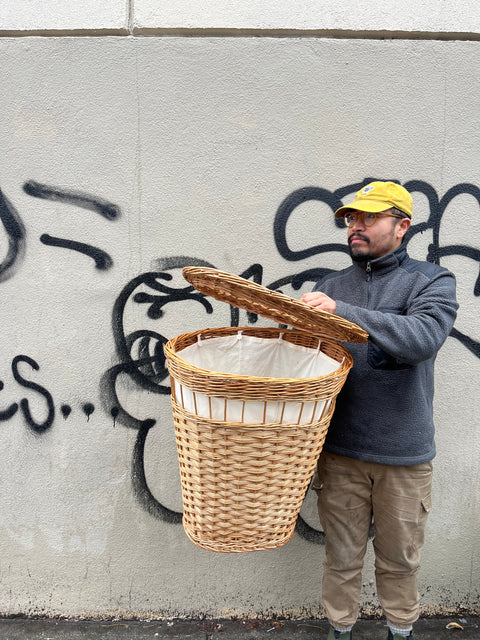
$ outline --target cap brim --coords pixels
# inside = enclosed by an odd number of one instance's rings
[[[386,210],[394,206],[385,202],[375,201],[371,199],[363,199],[359,198],[354,200],[354,202],[349,205],[345,205],[338,209],[335,213],[335,217],[339,218],[343,216],[347,211],[356,210],[372,213],[378,213]]]

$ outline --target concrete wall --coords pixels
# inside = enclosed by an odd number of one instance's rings
[[[293,16],[266,3],[262,14],[238,10],[238,3],[188,3],[177,2],[178,14],[172,14],[171,3],[136,2],[134,7],[121,2],[72,4],[24,2],[25,14],[4,5],[0,10],[0,77],[3,93],[0,135],[3,157],[0,173],[0,289],[2,293],[0,353],[1,614],[126,616],[321,615],[320,589],[323,542],[312,495],[307,496],[297,533],[284,548],[255,554],[227,555],[200,550],[187,540],[180,523],[181,499],[168,388],[160,347],[169,337],[201,327],[230,325],[230,308],[214,301],[212,313],[182,294],[181,266],[202,263],[257,279],[297,297],[311,286],[317,270],[342,267],[350,261],[341,248],[346,232],[333,224],[332,209],[370,178],[397,179],[414,192],[414,234],[408,246],[413,257],[436,260],[457,273],[460,310],[456,326],[438,358],[435,414],[438,428],[434,510],[429,521],[421,588],[426,611],[476,610],[480,597],[478,384],[480,374],[479,293],[480,116],[478,18],[473,1],[458,8],[452,21],[445,2],[402,3],[403,10],[373,17],[366,4],[324,5],[324,14],[304,1]],[[369,549],[363,600],[365,610],[376,604]],[[330,38],[281,31],[339,29]],[[368,30],[368,38],[346,37],[348,30]],[[292,277],[308,271],[300,288]],[[397,39],[375,39],[386,29]],[[139,36],[141,29],[159,33],[152,37]]]

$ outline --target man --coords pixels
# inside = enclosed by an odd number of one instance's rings
[[[330,274],[317,284],[312,292],[301,297],[304,302],[354,322],[369,333],[368,345],[349,344],[355,363],[340,394],[318,467],[317,487],[319,515],[326,539],[323,585],[323,603],[331,626],[327,640],[349,640],[357,617],[361,585],[361,574],[372,517],[375,525],[374,551],[377,594],[387,618],[389,640],[413,639],[412,625],[420,616],[417,577],[427,515],[431,507],[432,460],[435,454],[434,429],[432,415],[434,360],[439,349],[449,334],[456,317],[455,279],[451,273],[437,265],[413,260],[407,254],[404,239],[412,219],[412,198],[406,189],[392,182],[373,182],[360,190],[351,204],[341,207],[334,215],[343,218],[348,229],[348,242],[353,265],[345,270]]]

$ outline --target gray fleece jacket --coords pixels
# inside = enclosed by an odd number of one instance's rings
[[[367,263],[356,262],[349,268],[329,275],[317,283],[313,290],[322,291],[337,302],[336,314],[359,325],[369,333],[370,338],[367,344],[347,344],[354,358],[354,365],[338,398],[334,415],[328,432],[324,450],[337,454],[366,461],[395,465],[412,465],[430,461],[435,455],[433,412],[432,408],[434,392],[434,362],[438,351],[446,339],[454,323],[458,306],[455,295],[455,279],[452,273],[437,265],[410,259],[403,245],[393,252]]]

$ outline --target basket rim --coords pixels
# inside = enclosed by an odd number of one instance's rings
[[[176,342],[181,340],[188,336],[200,335],[205,332],[213,332],[217,330],[231,329],[232,335],[240,331],[251,330],[255,331],[255,327],[232,327],[230,328],[219,327],[215,328],[207,328],[192,332],[187,332],[179,335],[169,340],[164,346],[164,351],[167,362],[167,368],[169,358],[173,360],[177,359],[189,367],[194,367],[196,372],[202,375],[211,375],[219,378],[243,381],[263,383],[272,381],[281,384],[298,384],[307,381],[320,381],[324,379],[332,380],[344,374],[345,366],[350,370],[349,361],[353,358],[347,348],[331,339],[336,345],[340,349],[345,352],[342,362],[338,362],[339,366],[334,372],[318,376],[297,378],[293,377],[284,378],[276,377],[253,376],[229,373],[207,369],[193,365],[179,355],[181,351],[177,352],[174,347]],[[304,333],[294,329],[259,328],[260,331],[271,330],[272,334],[289,332]],[[221,336],[210,336],[205,339],[213,339]],[[318,336],[312,336],[320,341],[322,339]]]

